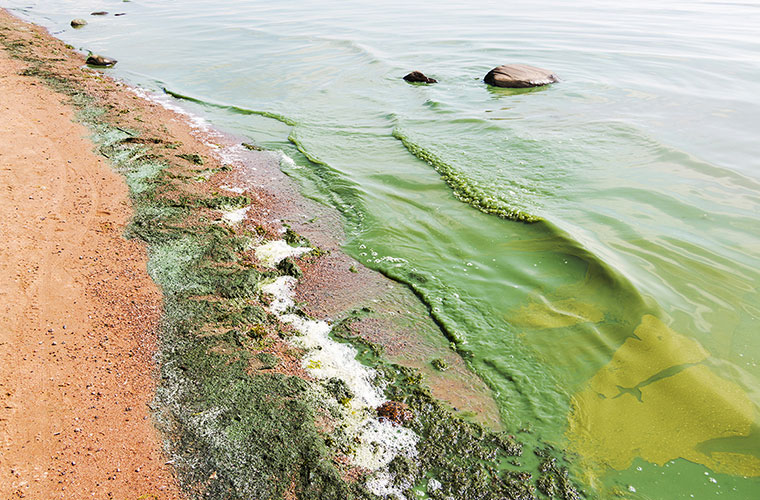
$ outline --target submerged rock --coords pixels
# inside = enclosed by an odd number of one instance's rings
[[[395,401],[387,401],[377,408],[376,411],[379,418],[388,420],[397,425],[401,425],[413,418],[413,413],[407,405],[403,403]]]
[[[94,54],[92,54],[86,59],[86,64],[94,66],[105,67],[109,67],[114,66],[117,62],[117,60]]]
[[[108,12],[106,11],[96,11],[91,13],[92,16],[103,16],[108,15]]]
[[[402,78],[406,81],[413,83],[437,83],[437,80],[428,77],[422,73],[418,71],[413,71]]]
[[[559,78],[552,72],[544,69],[522,64],[511,64],[497,67],[493,69],[484,77],[484,81],[488,84],[494,86],[510,88],[522,88],[542,86],[558,82]]]
[[[83,27],[88,24],[86,20],[79,18],[75,19],[73,19],[70,23],[70,25],[74,28],[79,28]]]

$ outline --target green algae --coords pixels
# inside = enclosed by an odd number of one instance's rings
[[[431,365],[437,370],[440,371],[444,371],[448,370],[449,366],[447,362],[446,361],[442,359],[436,358],[431,361]]]
[[[279,262],[276,267],[283,275],[291,276],[297,279],[301,278],[303,276],[303,272],[300,268],[291,257],[287,257]]]
[[[497,216],[506,219],[528,223],[539,222],[541,218],[509,205],[505,202],[489,196],[469,179],[465,179],[462,174],[453,167],[439,158],[434,154],[428,151],[411,141],[399,128],[393,130],[392,136],[399,140],[410,153],[419,159],[431,165],[451,189],[456,198],[484,213]]]
[[[213,103],[199,99],[173,91],[167,88],[163,88],[163,91],[167,94],[177,99],[183,100],[209,107],[226,110],[235,114],[248,115],[257,115],[273,119],[290,126],[295,126],[296,122],[293,120],[279,114],[265,111],[252,110],[236,106]]]
[[[414,485],[432,499],[464,498],[536,500],[546,494],[539,488],[536,477],[540,474],[557,484],[558,494],[550,498],[573,500],[583,498],[571,481],[567,466],[569,462],[564,453],[549,446],[533,451],[552,466],[532,471],[526,470],[514,459],[523,455],[525,447],[510,434],[491,430],[481,425],[456,416],[442,403],[434,398],[425,384],[422,375],[416,370],[385,360],[371,342],[351,332],[350,326],[355,321],[373,314],[372,310],[365,308],[350,313],[333,327],[330,335],[337,340],[353,344],[359,351],[358,358],[376,369],[379,375],[377,383],[384,387],[388,398],[407,404],[414,414],[414,419],[406,425],[419,435],[418,456],[413,460],[398,455],[390,464],[389,469],[398,483]],[[426,478],[433,477],[441,485],[437,488],[430,488]]]
[[[175,155],[178,157],[187,160],[187,161],[196,165],[204,165],[205,161],[204,160],[200,155],[196,153],[191,153],[193,154],[183,154]]]
[[[704,363],[710,355],[701,344],[672,330],[654,316],[646,315],[629,339],[616,351],[610,362],[591,379],[587,387],[573,397],[568,434],[575,449],[590,462],[588,469],[591,476],[604,466],[617,470],[626,470],[637,456],[658,466],[680,457],[704,465],[715,472],[738,475],[753,476],[760,474],[760,457],[756,452],[720,454],[704,449],[704,443],[727,438],[749,438],[758,416],[750,398],[738,385],[717,375]]]

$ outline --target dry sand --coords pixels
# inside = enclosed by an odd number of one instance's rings
[[[52,499],[57,498],[180,498],[147,407],[153,396],[155,367],[152,356],[156,348],[156,324],[160,315],[161,295],[147,274],[144,245],[121,237],[131,212],[125,182],[93,150],[86,128],[73,122],[73,111],[61,102],[63,98],[32,77],[18,76],[24,65],[0,48],[0,498]]]

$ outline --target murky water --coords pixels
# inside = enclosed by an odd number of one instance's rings
[[[294,158],[282,167],[300,182],[304,193],[341,211],[349,238],[345,249],[364,263],[412,287],[471,366],[494,390],[507,427],[532,427],[533,436],[572,449],[581,456],[590,490],[604,498],[617,491],[636,499],[754,498],[760,495],[760,158],[756,137],[760,136],[760,5],[750,1],[646,1],[624,4],[598,1],[350,2],[71,1],[5,0],[2,5],[44,25],[72,45],[120,59],[113,74],[144,87],[191,98],[180,103],[219,126]],[[520,91],[488,88],[481,79],[491,67],[512,61],[553,69],[564,81],[549,88]],[[440,80],[433,86],[411,86],[399,78],[414,68]],[[69,19],[85,16],[91,23],[81,31],[68,28]],[[125,16],[89,17],[93,10],[125,11]],[[541,220],[528,225],[513,218]]]

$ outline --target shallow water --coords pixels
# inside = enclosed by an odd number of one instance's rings
[[[758,333],[760,266],[760,159],[756,145],[760,118],[760,7],[752,2],[646,1],[624,6],[598,1],[568,4],[554,0],[505,2],[333,2],[87,1],[9,0],[1,4],[43,25],[72,45],[120,59],[114,74],[138,85],[196,99],[178,101],[216,125],[294,158],[282,168],[299,181],[305,194],[337,208],[343,214],[348,238],[345,250],[374,268],[412,287],[471,366],[494,390],[508,428],[532,427],[529,439],[542,439],[575,450],[583,459],[586,482],[603,498],[618,488],[631,498],[752,498],[760,494],[760,337]],[[555,70],[563,82],[547,88],[520,91],[488,88],[480,79],[492,66],[508,62],[534,64]],[[408,85],[399,78],[415,68],[440,80],[433,86]],[[73,17],[86,17],[91,24],[79,31],[67,27]],[[89,17],[93,10],[128,13],[125,17]],[[530,225],[509,218],[541,219]]]

